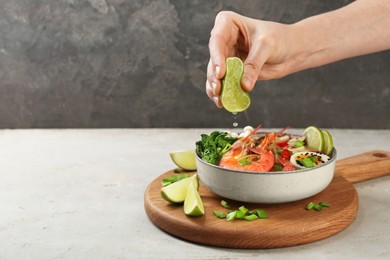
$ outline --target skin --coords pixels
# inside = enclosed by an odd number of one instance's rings
[[[213,100],[217,107],[223,108],[219,98],[221,90],[221,82],[226,70],[225,61],[227,57],[233,56],[240,57],[244,62],[244,74],[241,81],[242,88],[247,91],[251,91],[257,80],[267,80],[280,78],[296,72],[353,57],[390,49],[390,0],[360,0],[334,11],[307,18],[291,25],[249,18],[230,11],[222,11],[216,16],[214,28],[212,29],[209,43],[210,57],[207,69],[206,94]]]

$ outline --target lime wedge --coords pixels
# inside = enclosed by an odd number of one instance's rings
[[[160,192],[161,192],[161,196],[166,200],[173,203],[180,203],[184,202],[188,189],[191,183],[192,183],[196,190],[197,188],[198,190],[199,184],[197,174],[195,174],[190,177],[180,180],[162,188]]]
[[[199,194],[196,188],[193,184],[194,183],[190,183],[184,202],[184,213],[189,216],[200,216],[204,215],[204,208],[203,203]]]
[[[220,97],[221,102],[224,108],[228,111],[234,113],[245,111],[249,107],[251,102],[250,97],[248,93],[242,89],[241,84],[241,78],[244,71],[244,67],[243,63],[240,58],[234,57],[229,57],[226,61],[226,73],[222,81],[222,89]]]
[[[173,162],[179,167],[185,170],[187,170],[191,171],[196,170],[196,162],[194,150],[184,150],[180,151],[176,151],[170,152],[170,156]]]
[[[306,138],[306,144],[311,150],[322,152],[324,148],[324,137],[321,130],[318,128],[314,126],[309,126],[304,130],[303,134]]]
[[[324,148],[322,152],[328,155],[330,155],[332,153],[333,149],[333,139],[329,131],[323,129],[321,130],[324,138]]]

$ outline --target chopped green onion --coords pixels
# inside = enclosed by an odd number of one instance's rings
[[[235,219],[236,217],[236,211],[233,211],[229,213],[226,217],[227,221],[231,221]]]
[[[294,143],[294,147],[297,148],[304,146],[304,142],[300,140],[298,140]]]
[[[246,216],[245,215],[245,220],[250,221],[257,219],[258,219],[258,216],[254,214]]]
[[[312,202],[311,202],[307,204],[306,209],[309,210],[313,209],[315,204]]]
[[[230,204],[229,206],[228,204],[225,200],[221,200],[221,204],[220,202],[221,206],[223,206],[225,208],[230,208]]]
[[[243,214],[244,212],[244,216],[247,212],[248,210],[246,207],[242,206],[240,207],[239,208],[239,212],[240,210]]]
[[[226,218],[226,214],[223,213],[217,210],[214,210],[213,213],[216,217],[223,219]]]
[[[261,219],[267,219],[268,217],[268,216],[265,210],[261,209],[257,209],[256,212],[257,216]]]
[[[236,217],[235,218],[239,219],[243,219],[244,218],[246,214],[243,212],[239,210],[237,211],[236,212]]]
[[[307,157],[301,160],[299,160],[302,164],[304,167],[310,168],[314,167],[314,163],[313,162],[310,158]]]
[[[322,207],[318,204],[316,204],[315,203],[314,208],[316,211],[321,211]]]
[[[316,203],[311,202],[306,205],[306,209],[309,210],[313,209],[317,211],[321,211],[323,207],[329,208],[330,207],[328,203],[324,202]]]
[[[282,171],[283,170],[283,166],[281,165],[276,164],[273,166],[273,170],[278,171]]]
[[[319,204],[322,208],[323,207],[329,208],[330,207],[328,203],[324,202],[320,202]]]
[[[247,159],[249,158],[244,158],[240,160],[239,159],[239,164],[242,165],[248,165],[252,163]]]
[[[179,175],[171,175],[170,177],[166,178],[165,178],[161,181],[161,185],[164,186],[166,186],[178,181],[189,177],[189,174],[183,174]]]

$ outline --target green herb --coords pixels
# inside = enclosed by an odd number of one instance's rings
[[[261,219],[267,219],[268,217],[268,215],[265,210],[261,209],[257,209],[256,212],[257,216]]]
[[[243,213],[245,214],[243,215],[247,214],[248,209],[244,206],[240,206],[242,207],[239,207],[239,211],[241,211]]]
[[[273,166],[273,170],[278,171],[282,171],[283,170],[283,166],[281,165],[276,164]]]
[[[246,214],[243,212],[239,210],[236,210],[236,217],[235,218],[239,219],[243,219],[244,218]]]
[[[181,169],[177,168],[176,169],[175,168],[173,172],[176,173],[180,173],[183,171]]]
[[[312,210],[313,209],[317,211],[321,211],[322,209],[322,208],[326,207],[324,208],[328,208],[330,207],[328,203],[324,202],[317,203],[311,202],[307,204],[305,208],[308,210]]]
[[[321,211],[322,207],[318,204],[316,204],[315,203],[314,208],[316,211]]]
[[[247,159],[249,158],[244,158],[240,160],[239,159],[239,164],[242,165],[248,165],[252,163]]]
[[[300,140],[298,140],[294,143],[294,147],[297,148],[304,146],[304,142]]]
[[[196,143],[196,149],[197,153],[202,159],[211,164],[218,165],[220,160],[224,153],[228,151],[233,143],[238,139],[236,138],[229,137],[227,132],[214,131],[210,135],[204,134],[201,135],[201,140]]]
[[[260,218],[256,215],[254,214],[246,216],[245,215],[245,220],[250,221]]]
[[[183,179],[189,177],[189,174],[183,174],[179,175],[172,175],[170,176],[171,177],[165,178],[161,181],[161,185],[164,186],[166,186]]]
[[[226,217],[227,221],[231,221],[235,219],[236,217],[237,212],[235,211],[233,211],[229,213]]]
[[[249,221],[257,219],[266,219],[268,218],[267,214],[265,210],[261,209],[250,210],[244,206],[240,206],[237,210],[229,210],[227,214],[227,215],[222,212],[215,210],[213,211],[214,215],[221,219],[226,218],[227,221],[232,221],[235,219],[244,219]],[[226,201],[225,200],[221,200],[221,206],[225,208],[229,208],[230,207]]]
[[[323,207],[329,208],[330,207],[328,203],[324,202],[320,202],[319,204],[322,208]]]
[[[311,202],[307,204],[306,207],[307,210],[310,210],[314,208],[314,204],[315,203]]]
[[[213,213],[215,216],[221,219],[222,219],[226,218],[226,214],[223,213],[217,210],[214,210]]]
[[[229,206],[228,204],[225,200],[221,200],[221,203],[220,203],[222,207],[226,208],[230,208],[230,204]]]
[[[310,168],[314,167],[314,164],[312,160],[308,157],[305,158],[298,161],[305,167]]]

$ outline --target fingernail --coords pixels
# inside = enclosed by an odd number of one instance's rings
[[[212,91],[213,89],[213,94],[215,94],[216,84],[217,83],[213,82],[211,84]]]
[[[214,103],[218,106],[219,99],[217,98],[219,97],[213,97],[213,99]]]
[[[215,67],[215,75],[218,76],[220,71],[220,68],[217,64]]]

